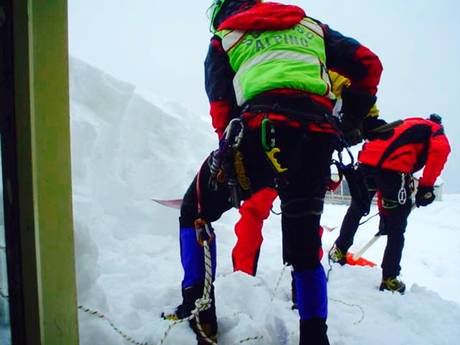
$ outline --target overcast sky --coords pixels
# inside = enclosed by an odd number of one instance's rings
[[[444,176],[447,192],[460,192],[460,161],[457,153],[460,148],[460,0],[294,0],[281,2],[299,5],[310,15],[328,24],[345,35],[353,37],[379,55],[384,67],[378,95],[378,102],[382,117],[390,120],[411,116],[425,116],[433,111],[443,115],[445,126],[453,149]],[[69,0],[69,46],[70,54],[106,71],[116,77],[136,85],[139,89],[179,103],[198,114],[207,114],[209,109],[204,88],[203,62],[211,35],[206,10],[212,1],[204,0],[185,0],[171,1],[149,0]]]

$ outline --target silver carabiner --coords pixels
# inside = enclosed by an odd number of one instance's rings
[[[230,121],[225,130],[224,134],[226,139],[230,146],[234,148],[238,148],[240,144],[243,137],[243,133],[244,127],[243,122],[241,118],[235,118]],[[240,127],[238,134],[231,138],[233,130],[233,129],[235,125],[239,125]],[[233,143],[229,143],[232,138],[234,141]]]
[[[398,192],[398,202],[400,205],[404,205],[406,203],[407,199],[407,192],[405,188],[405,173],[401,174],[401,186]]]

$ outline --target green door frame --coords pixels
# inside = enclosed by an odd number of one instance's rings
[[[2,135],[2,148],[7,158],[3,161],[7,252],[10,303],[13,345],[78,345],[78,323],[72,207],[68,78],[67,0],[1,0],[0,5],[4,15],[1,19],[2,35],[8,39],[1,42],[2,56],[7,55],[6,62],[12,66],[12,73],[1,77],[9,83],[9,87],[1,89]]]

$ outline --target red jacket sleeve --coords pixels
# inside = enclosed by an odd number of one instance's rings
[[[433,186],[438,176],[440,175],[447,160],[447,158],[451,150],[447,137],[443,133],[435,134],[430,137],[430,139],[426,163],[423,172],[423,174],[419,181],[419,185],[424,186]]]

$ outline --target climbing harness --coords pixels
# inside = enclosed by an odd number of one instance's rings
[[[246,173],[243,162],[243,155],[238,149],[242,141],[244,133],[244,127],[243,120],[239,118],[235,118],[230,121],[219,144],[219,148],[212,152],[208,163],[210,168],[210,172],[209,185],[212,191],[216,191],[220,185],[226,184],[230,191],[230,202],[234,208],[239,208],[242,200],[242,193],[250,191],[250,181]]]
[[[339,185],[343,179],[344,175],[344,172],[348,169],[353,169],[355,166],[355,160],[353,155],[347,146],[343,145],[341,145],[336,149],[337,153],[338,160],[334,159],[331,160],[331,165],[332,165],[336,166],[339,177],[339,180],[336,182],[338,186]],[[343,150],[344,148],[347,152],[350,159],[350,163],[346,164],[343,163]]]

